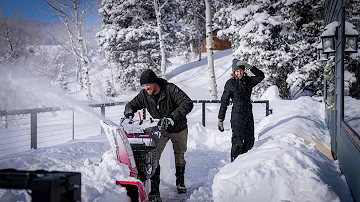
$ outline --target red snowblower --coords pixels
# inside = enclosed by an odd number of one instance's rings
[[[145,184],[150,183],[150,178],[154,173],[157,167],[156,154],[156,148],[162,133],[161,128],[157,126],[157,122],[152,119],[145,121],[141,119],[138,121],[130,119],[122,118],[119,125],[109,120],[101,120],[100,123],[106,134],[111,146],[114,155],[119,161],[119,162],[128,166],[130,170],[130,176],[134,178],[134,181],[116,181],[116,184],[126,187],[128,195],[131,199],[132,202],[148,202],[148,194],[145,188]]]

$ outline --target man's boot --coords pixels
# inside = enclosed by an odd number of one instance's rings
[[[176,166],[176,184],[178,193],[186,193],[187,190],[185,186],[184,181],[185,166]]]
[[[162,201],[160,197],[159,187],[160,183],[160,166],[158,166],[155,171],[155,172],[151,178],[150,177],[151,183],[151,190],[148,197],[149,198],[149,202],[160,202]]]

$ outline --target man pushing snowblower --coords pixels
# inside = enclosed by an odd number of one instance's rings
[[[124,117],[131,119],[136,111],[146,108],[147,110],[154,119],[160,119],[159,124],[163,130],[163,134],[160,138],[157,148],[157,165],[159,165],[151,178],[151,190],[149,194],[149,201],[161,201],[159,189],[160,179],[160,165],[159,163],[160,157],[169,139],[172,141],[173,145],[175,159],[176,173],[176,184],[178,193],[186,193],[186,189],[184,181],[185,166],[186,162],[184,156],[187,149],[188,129],[186,116],[193,108],[192,100],[188,97],[189,96],[173,83],[169,83],[165,80],[157,77],[155,73],[152,70],[148,69],[141,73],[140,83],[144,88],[125,106]]]

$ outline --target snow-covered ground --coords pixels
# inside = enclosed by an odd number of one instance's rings
[[[188,150],[185,156],[187,162],[185,176],[185,180],[188,190],[187,195],[180,195],[176,193],[174,159],[170,141],[164,151],[161,160],[161,181],[160,190],[163,201],[249,201],[271,201],[275,202],[284,201],[314,201],[318,202],[341,201],[353,201],[345,179],[341,173],[337,161],[333,161],[315,148],[316,143],[328,151],[330,147],[330,136],[325,124],[325,107],[321,98],[301,97],[296,100],[280,100],[276,86],[272,86],[260,98],[270,100],[270,107],[274,113],[255,124],[256,143],[249,152],[238,157],[234,162],[230,163],[231,134],[230,117],[226,117],[225,124],[225,131],[221,133],[217,130],[216,125],[202,126],[200,122],[201,118],[199,113],[199,121],[189,120],[189,129]],[[33,150],[6,156],[0,156],[0,169],[11,168],[22,170],[39,170],[37,169],[81,172],[82,178],[82,201],[130,201],[126,193],[126,189],[116,185],[114,181],[129,179],[129,171],[128,167],[116,161],[111,152],[109,142],[104,134],[100,134],[81,140],[73,140],[61,145]],[[201,61],[181,65],[181,57],[172,61],[174,66],[168,70],[168,80],[178,85],[193,99],[210,99],[207,68],[205,63]],[[218,51],[215,55],[215,71],[220,98],[225,81],[230,77],[230,66],[232,58],[230,51]],[[0,189],[0,201],[30,201],[31,197],[23,190],[8,190]],[[218,109],[210,107],[206,111],[216,114]],[[122,100],[130,99],[135,93],[117,99]],[[98,119],[99,115],[93,118]]]

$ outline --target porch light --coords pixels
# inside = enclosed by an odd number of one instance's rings
[[[358,38],[359,34],[354,25],[348,22],[345,22],[346,26],[345,27],[345,53],[357,53],[358,43]]]
[[[327,61],[327,58],[328,54],[324,53],[323,52],[322,42],[320,42],[317,47],[317,57],[318,61],[324,62],[322,61]]]
[[[323,53],[334,53],[336,52],[335,45],[335,41],[337,40],[338,34],[338,23],[339,22],[335,21],[325,26],[324,31],[321,36],[322,41]],[[348,22],[345,22],[345,50],[344,48],[345,53],[357,53],[358,44],[359,40],[358,38],[359,34],[354,25]]]
[[[335,42],[337,35],[337,29],[338,23],[339,22],[335,21],[326,26],[324,29],[324,31],[321,36],[322,41],[323,53],[334,53],[336,52],[335,47]]]

